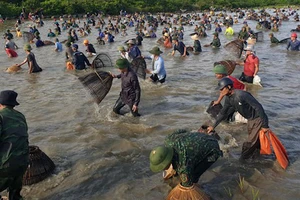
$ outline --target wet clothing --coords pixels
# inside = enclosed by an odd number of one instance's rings
[[[252,54],[253,55],[248,55],[246,59],[245,58],[244,66],[244,70],[240,78],[239,79],[244,82],[253,83],[253,80],[256,67],[254,66],[258,65],[257,66],[259,65],[259,61],[258,57]]]
[[[67,60],[70,59],[72,59],[74,52],[71,47],[66,47],[65,54]]]
[[[249,35],[247,31],[242,31],[242,30],[239,32],[238,39],[241,39],[245,41],[249,38]]]
[[[194,47],[193,45],[194,51],[195,52],[202,52],[201,44],[199,40],[195,40],[194,43]]]
[[[141,53],[139,48],[135,45],[131,47],[128,51],[129,57],[133,60],[136,58],[141,56]]]
[[[38,47],[41,47],[45,45],[43,41],[41,40],[37,40],[35,44],[37,48]]]
[[[172,42],[170,37],[166,37],[164,40],[164,47],[167,48],[172,48],[173,47]]]
[[[143,38],[139,35],[136,37],[137,44],[138,46],[142,45]]]
[[[237,78],[230,76],[226,76],[233,81],[233,88],[236,89],[244,90],[245,86],[245,84],[241,83]]]
[[[234,33],[234,31],[232,27],[229,27],[226,29],[224,34],[227,35],[228,35],[232,36]]]
[[[179,41],[178,40],[178,45],[175,44],[174,47],[174,49],[172,50],[176,51],[177,50],[182,56],[184,53],[185,44],[183,42]],[[189,55],[188,51],[186,51],[186,55],[188,56]]]
[[[220,39],[217,37],[218,38],[214,38],[212,42],[210,44],[211,46],[216,47],[220,47],[221,45]]]
[[[287,48],[288,51],[290,47],[291,52],[292,51],[300,51],[300,41],[296,40],[294,41],[290,40],[288,43]]]
[[[265,128],[269,128],[268,123],[268,118],[264,111],[264,110],[261,104],[249,93],[245,91],[241,90],[234,90],[234,93],[230,96],[226,96],[225,102],[223,107],[218,116],[214,126],[215,127],[220,123],[226,114],[228,109],[232,107],[233,107],[235,111],[237,111],[245,118],[249,120],[251,120],[255,119],[259,117],[262,119],[262,127]]]
[[[22,198],[20,194],[22,187],[22,182],[23,176],[28,166],[29,162],[29,155],[28,130],[26,120],[23,114],[11,108],[5,108],[0,111],[0,192],[8,188],[9,192],[9,200],[21,200]]]
[[[18,55],[14,50],[6,48],[5,50],[8,56],[10,55],[12,57],[17,57]]]
[[[165,66],[164,65],[164,61],[162,57],[160,56],[156,59],[154,61],[154,55],[150,56],[152,57],[145,57],[146,60],[147,58],[152,60],[152,64],[151,62],[153,72],[152,73],[151,77],[150,77],[154,82],[158,81],[162,83],[165,82],[166,74]]]
[[[73,58],[72,62],[75,66],[76,71],[77,70],[81,70],[86,69],[86,65],[85,64],[89,65],[87,66],[91,66],[91,65],[88,59],[87,58],[82,52],[77,51],[73,53]]]
[[[272,36],[270,39],[271,43],[275,43],[276,44],[280,43],[280,42],[276,37]]]
[[[229,96],[226,96],[225,102],[223,107],[219,114],[213,127],[215,128],[227,115],[230,109],[239,112],[242,116],[248,120],[248,137],[247,141],[243,147],[242,154],[242,158],[248,159],[255,151],[254,151],[258,147],[253,148],[253,145],[255,145],[258,139],[259,130],[262,128],[269,128],[268,123],[268,118],[261,104],[249,93],[245,91],[241,90],[234,90],[233,94]],[[244,152],[248,151],[249,152],[245,157]]]
[[[86,51],[90,53],[96,53],[96,51],[93,46],[92,44],[88,44]]]
[[[10,41],[6,42],[5,46],[10,49],[12,50],[16,50],[16,46],[17,47],[15,43],[13,41]]]
[[[62,49],[62,44],[60,42],[56,42],[55,45],[55,49],[60,52],[64,49]]]
[[[132,111],[132,107],[133,105],[138,106],[140,101],[141,91],[141,89],[139,83],[138,78],[135,72],[129,67],[127,71],[116,76],[119,80],[121,77],[121,89],[120,96],[115,105],[113,109],[114,113],[120,114],[120,109],[126,105],[128,105],[134,117],[135,116],[139,116],[138,111],[134,112]]]
[[[47,36],[48,37],[56,37],[55,33],[51,32],[49,32]]]
[[[27,56],[28,67],[29,66],[30,68],[30,62],[32,62],[33,68],[32,74],[33,73],[41,72],[42,70],[42,68],[40,68],[36,61],[35,56],[31,51]]]
[[[173,133],[167,136],[165,140],[165,146],[173,148],[174,152],[172,163],[173,168],[177,173],[180,177],[181,181],[181,185],[185,187],[191,186],[193,183],[197,183],[201,175],[221,156],[222,156],[222,152],[219,147],[217,140],[212,136],[206,134],[202,134],[198,132],[189,132],[185,130],[178,130]]]

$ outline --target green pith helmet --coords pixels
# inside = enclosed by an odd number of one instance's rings
[[[126,51],[124,47],[125,46],[118,46],[118,50],[121,51]]]
[[[163,53],[160,49],[160,48],[156,46],[152,48],[153,49],[148,52],[155,55],[161,55],[159,54]]]
[[[155,148],[151,151],[149,158],[150,160],[150,169],[154,172],[158,172],[163,170],[171,163],[173,156],[173,149],[169,147],[160,146]]]
[[[129,67],[130,65],[129,61],[126,59],[123,58],[116,60],[116,66],[115,67],[120,69],[124,69]]]
[[[25,51],[29,51],[33,49],[32,48],[30,44],[25,44],[23,48]]]
[[[223,65],[219,64],[217,65],[213,68],[213,72],[216,74],[223,74],[227,75],[228,73],[226,67]]]

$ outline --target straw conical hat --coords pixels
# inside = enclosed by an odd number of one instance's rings
[[[209,196],[207,195],[195,184],[193,186],[189,187],[184,187],[180,185],[182,184],[178,184],[175,188],[174,187],[167,197],[166,200],[210,200]]]

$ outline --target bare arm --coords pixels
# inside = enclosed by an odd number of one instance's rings
[[[18,64],[18,66],[22,66],[23,65],[27,62],[28,62],[27,56],[26,58],[22,63]]]

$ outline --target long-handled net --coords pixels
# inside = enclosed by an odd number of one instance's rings
[[[24,41],[28,43],[34,39],[35,38],[34,34],[33,34],[29,32],[23,32],[22,35]]]
[[[82,76],[78,78],[83,85],[84,87],[88,89],[95,102],[98,104],[102,101],[110,90],[110,89],[112,85],[113,78],[110,73],[102,71],[96,71],[95,69],[95,71],[84,76]]]
[[[235,56],[238,58],[240,58],[242,54],[244,46],[244,44],[242,40],[238,39],[234,40],[226,44],[224,47],[227,51],[229,51]]]
[[[95,58],[92,63],[92,68],[96,69],[99,68],[107,67],[111,67],[113,66],[112,62],[110,58],[107,54],[103,53],[99,53],[101,54],[98,54]]]
[[[146,70],[147,66],[145,61],[144,58],[140,57],[137,58],[136,58],[131,62],[131,66],[133,70],[138,76],[139,77],[145,79],[146,77]]]

